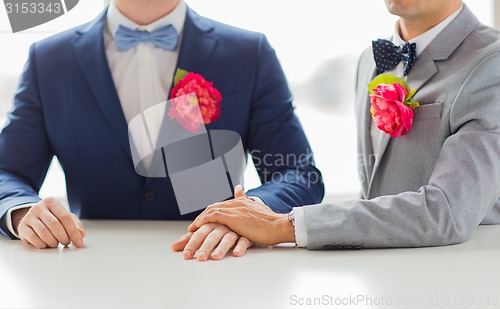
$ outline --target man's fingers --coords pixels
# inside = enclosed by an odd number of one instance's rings
[[[224,226],[218,226],[206,237],[198,251],[197,257],[198,261],[206,261],[214,249],[221,241],[225,236],[226,234],[230,234],[228,228]],[[233,244],[236,242],[237,236],[233,232],[235,238]]]
[[[183,251],[189,240],[191,238],[192,232],[189,232],[184,235],[178,240],[171,245],[171,249],[175,251]]]
[[[242,186],[238,184],[234,189],[234,196],[235,198],[242,197],[246,197],[245,192],[244,194]]]
[[[183,253],[185,259],[191,259],[193,258],[195,253],[202,244],[205,239],[212,230],[216,227],[213,225],[206,225],[196,231],[191,237],[185,247]]]
[[[25,226],[20,227],[20,233],[22,229],[23,238],[22,236],[21,240],[25,243],[30,244],[37,248],[38,249],[44,249],[48,246],[47,245],[46,243],[42,241],[35,231],[30,227],[25,225]]]
[[[218,260],[223,259],[227,253],[237,242],[239,238],[237,234],[233,232],[228,232],[230,233],[226,233],[215,250],[214,249],[211,255],[211,259]]]
[[[198,215],[196,219],[195,217],[195,221],[192,222],[188,227],[188,231],[190,232],[194,232],[200,227],[195,226],[194,223],[198,218],[202,217],[207,214],[210,210],[210,206],[212,206],[213,205],[209,205],[208,207],[203,210],[203,212]]]
[[[225,225],[227,225],[230,229],[231,227],[225,222],[228,222],[228,218],[231,217],[230,214],[233,211],[230,209],[218,209],[209,212],[204,216],[200,218],[197,218],[193,224],[197,227],[199,228],[204,225],[208,223],[219,223]]]
[[[237,257],[241,257],[242,256],[246,253],[247,249],[251,247],[254,244],[245,237],[240,237],[238,240],[237,244],[234,249],[233,252],[233,256]]]
[[[228,206],[224,203],[216,203],[211,205],[210,205],[200,214],[195,219],[188,227],[188,231],[190,232],[194,232],[202,225],[197,225],[196,222],[200,220],[202,218],[214,212],[221,211],[221,210],[226,208]]]
[[[70,239],[63,226],[51,212],[46,211],[42,213],[41,213],[39,217],[40,219],[50,231],[54,236],[57,240],[57,241],[66,246],[70,244]]]
[[[85,238],[86,237],[86,233],[84,229],[83,231],[83,228],[78,227],[78,229],[80,233],[82,238]]]
[[[84,226],[80,219],[74,214],[70,212],[70,214],[78,228],[81,228],[79,229],[84,230]]]
[[[53,235],[49,229],[42,221],[38,220],[32,220],[34,221],[30,222],[30,226],[32,229],[38,236],[48,247],[53,248],[58,247],[56,246],[60,243],[59,242]]]
[[[86,232],[85,232],[83,223],[80,220],[75,214],[71,213],[70,213],[74,220],[83,239],[84,238],[86,237]]]
[[[187,228],[190,233],[191,231],[191,233],[196,231],[198,228],[195,224],[196,221],[194,221],[187,227],[189,228]]]
[[[219,203],[215,203],[208,206],[197,216],[194,221],[195,221],[199,218],[203,217],[204,216],[208,213],[212,211],[215,209],[221,208],[225,206],[225,202],[217,202]],[[193,232],[195,232],[198,228],[192,222],[188,227],[188,231]]]
[[[79,230],[77,225],[70,212],[63,206],[58,202],[49,202],[47,205],[48,209],[50,210],[63,226],[71,241],[77,248],[83,247],[83,240],[82,235]]]

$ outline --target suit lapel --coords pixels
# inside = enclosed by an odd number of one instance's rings
[[[374,61],[370,61],[371,65],[364,71],[360,72],[361,76],[366,76],[368,79],[362,79],[358,95],[360,99],[359,101],[358,116],[360,123],[359,128],[360,132],[358,134],[361,144],[361,153],[366,154],[361,158],[363,165],[367,181],[370,180],[372,175],[374,162],[372,160],[373,149],[370,131],[371,120],[370,107],[367,84],[376,76],[376,69]],[[363,186],[366,194],[367,194],[368,186]],[[373,55],[369,58],[372,59]],[[370,184],[365,182],[364,184]]]
[[[209,74],[211,61],[217,45],[218,39],[210,33],[215,29],[213,25],[209,20],[202,17],[197,14],[188,7],[179,56],[177,64],[177,68],[185,70],[189,72],[199,73],[208,79],[211,79],[205,75]]]
[[[211,34],[214,28],[212,23],[207,19],[200,16],[188,7],[187,12],[177,64],[174,73],[174,78],[172,78],[172,84],[168,92],[168,99],[170,99],[170,94],[175,82],[175,74],[178,68],[190,72],[197,73],[210,80],[209,73],[211,61],[217,45],[218,39]],[[178,126],[177,130],[182,128]],[[209,126],[208,124],[207,129],[208,130]]]
[[[407,75],[406,81],[411,89],[419,89],[424,86],[427,81],[437,72],[437,68],[434,61],[429,52],[428,53],[426,49],[420,56],[417,61],[412,71]],[[376,154],[375,155],[376,160],[375,161],[368,191],[370,191],[372,183],[389,144],[391,141],[391,137],[387,134],[383,134],[381,138],[380,145]]]
[[[128,137],[128,128],[109,67],[104,47],[103,29],[106,16],[106,10],[99,17],[82,29],[78,31],[79,35],[73,42],[74,50],[84,75],[99,107],[114,134],[128,157],[131,159],[131,155]]]
[[[437,73],[437,68],[433,58],[427,48],[419,57],[412,71],[407,75],[406,81],[411,89],[417,89],[417,91],[423,87],[429,79]]]
[[[478,22],[477,18],[472,13],[465,4],[459,15],[430,43],[428,47],[420,54],[414,67],[407,78],[407,82],[411,89],[417,89],[417,93],[438,71],[436,64],[437,61],[447,60],[463,41],[473,30],[477,26]]]

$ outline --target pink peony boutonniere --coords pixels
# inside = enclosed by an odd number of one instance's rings
[[[416,92],[415,88],[412,92],[406,82],[402,79],[390,74],[381,74],[374,78],[368,85],[371,105],[370,112],[375,123],[378,128],[389,135],[393,138],[405,135],[411,130],[414,116],[414,109],[421,105],[417,102],[410,102]]]
[[[170,93],[171,105],[168,114],[169,118],[174,118],[184,127],[190,131],[194,132],[198,132],[203,124],[207,125],[220,118],[220,104],[222,100],[222,96],[218,90],[214,87],[212,82],[207,81],[204,77],[199,74],[177,69],[174,80],[174,86]],[[196,97],[186,95],[194,93]]]

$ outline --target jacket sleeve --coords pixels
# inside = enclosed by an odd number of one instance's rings
[[[263,185],[257,189],[251,190],[246,194],[261,198],[273,211],[285,213],[291,211],[292,207],[318,203],[322,200],[324,193],[324,187],[321,174],[315,166],[312,151],[299,121],[294,112],[294,107],[292,103],[292,96],[288,87],[286,79],[275,53],[265,37],[261,35],[259,42],[257,71],[252,100],[249,137],[249,150]]]
[[[383,196],[369,200],[357,200],[336,204],[304,207],[305,222],[307,227],[308,241],[308,249],[364,247],[362,248],[440,246],[460,243],[469,240],[473,232],[489,212],[499,208],[500,187],[500,75],[497,69],[500,65],[500,54],[496,53],[485,59],[471,72],[455,99],[450,114],[450,124],[451,134],[444,142],[429,182],[414,192],[403,192],[397,195]]]
[[[36,69],[35,44],[30,49],[30,54],[14,98],[14,109],[8,116],[8,122],[0,134],[0,212],[1,222],[5,222],[4,217],[9,208],[17,205],[29,203],[37,203],[40,199],[37,194],[45,177],[53,155],[46,133],[42,106],[37,83],[38,76]],[[14,238],[4,224],[0,224],[0,231],[9,237]]]

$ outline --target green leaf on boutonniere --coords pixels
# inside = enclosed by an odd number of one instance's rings
[[[399,84],[408,90],[408,92],[413,94],[417,91],[415,90],[412,93],[411,91],[407,83],[402,79],[393,75],[389,74],[381,74],[377,76],[368,84],[368,89],[370,94],[373,94],[375,87],[376,89],[379,84],[387,84],[391,85],[395,83]]]
[[[181,80],[188,74],[189,74],[189,72],[185,70],[179,68],[178,67],[174,76],[174,86],[176,86],[179,82]]]
[[[411,91],[407,94],[407,97],[404,103],[407,106],[413,109],[414,109],[420,106],[419,102],[413,102],[411,101],[413,97],[416,92],[417,89],[415,89]]]
[[[419,102],[414,102],[408,101],[403,103],[405,104],[405,105],[413,109],[414,109],[420,106]]]
[[[410,102],[416,92],[416,89],[414,89],[411,91],[410,92],[408,88],[407,88],[409,92],[408,93],[406,98],[406,102]]]

